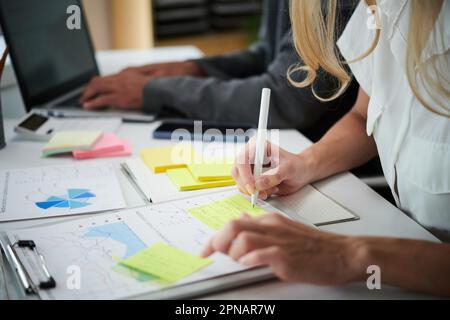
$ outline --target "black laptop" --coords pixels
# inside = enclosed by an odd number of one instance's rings
[[[79,0],[0,0],[0,21],[3,32],[10,54],[15,73],[27,111],[36,108],[45,109],[50,114],[58,114],[64,116],[100,116],[118,116],[125,120],[136,121],[151,121],[155,117],[144,113],[106,108],[102,111],[89,112],[82,109],[78,101],[87,83],[99,73],[94,51],[82,5]],[[80,9],[80,28],[69,28],[66,23],[70,15],[68,8],[75,5]]]

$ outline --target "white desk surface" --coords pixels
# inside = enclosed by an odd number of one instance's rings
[[[351,174],[345,173],[315,184],[319,190],[359,216],[361,220],[321,227],[322,230],[351,235],[389,236],[429,240],[436,241],[435,237],[381,197],[361,181]],[[323,287],[292,283],[285,283],[274,280],[203,297],[207,299],[253,299],[257,300],[268,299],[400,299],[433,298],[429,296],[421,295],[386,286],[381,291],[371,291],[366,288],[365,283],[352,284],[340,287]],[[27,141],[15,135],[13,129],[18,117],[24,114],[23,110],[18,111],[21,101],[16,87],[11,87],[1,92],[8,91],[8,99],[3,99],[3,108],[6,114],[5,125],[7,147],[0,151],[0,169],[55,165],[69,163],[76,160],[64,158],[56,158],[44,159],[40,157],[42,143]],[[133,150],[133,156],[137,156],[141,148],[167,145],[169,141],[155,140],[151,138],[152,131],[158,123],[146,124],[126,124],[122,125],[118,133],[121,138],[130,140]],[[308,146],[310,142],[295,130],[282,130],[280,134],[281,147],[293,152],[299,152]],[[45,222],[42,220],[5,223],[0,223],[0,230],[25,227]],[[118,59],[122,56],[122,66],[126,65],[126,58],[136,54],[129,51],[121,54],[116,52],[107,53],[110,59]],[[195,58],[199,53],[194,50],[185,50],[185,58]],[[47,222],[56,220],[61,221],[66,218],[55,218],[44,220]],[[117,158],[109,161],[119,162],[124,159]],[[178,54],[179,60],[183,60],[181,50]],[[295,202],[295,197],[289,201]],[[271,202],[276,206],[276,201]]]

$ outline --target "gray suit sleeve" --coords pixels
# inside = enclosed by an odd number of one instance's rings
[[[247,122],[256,125],[258,120],[260,98],[262,88],[267,87],[272,89],[272,94],[269,127],[274,128],[295,128],[306,131],[310,129],[330,111],[334,113],[339,100],[328,103],[321,103],[314,98],[309,88],[299,89],[292,87],[289,83],[286,76],[288,67],[299,62],[291,41],[291,36],[288,32],[284,38],[281,52],[264,73],[239,79],[204,78],[186,77],[164,78],[154,80],[147,84],[144,90],[144,101],[145,111],[153,113],[182,116],[193,119],[204,120],[238,122]],[[334,87],[325,78],[323,88]]]
[[[257,74],[262,74],[265,70],[265,63],[266,55],[264,43],[260,41],[255,44],[249,49],[225,55],[214,56],[196,60],[194,60],[202,69],[206,73],[207,77],[212,77],[224,80],[227,80],[235,78],[245,78]]]

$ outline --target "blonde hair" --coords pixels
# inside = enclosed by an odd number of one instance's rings
[[[347,70],[345,64],[362,60],[371,54],[377,46],[381,33],[381,28],[376,28],[375,35],[370,48],[352,61],[342,62],[339,57],[335,43],[335,28],[337,17],[337,0],[328,0],[326,20],[322,11],[321,0],[291,0],[290,11],[291,15],[294,44],[297,52],[304,63],[292,66],[288,69],[288,79],[293,86],[301,89],[311,85],[314,96],[321,101],[332,101],[344,93],[351,81],[351,76]],[[428,60],[425,64],[422,60],[422,53],[429,39],[444,0],[411,0],[411,13],[406,61],[407,78],[414,95],[422,105],[431,111],[443,116],[450,117],[450,109],[446,104],[450,98],[449,81],[443,73],[448,72],[448,68],[439,68],[436,62],[436,58]],[[337,90],[329,97],[320,97],[314,88],[314,83],[321,68],[336,79],[338,83]],[[436,110],[419,92],[418,86],[422,86],[434,105],[440,106],[444,111]],[[298,72],[306,73],[305,79],[297,82],[291,77]],[[366,5],[373,10],[376,10],[376,0],[365,0]],[[434,45],[439,41],[444,39],[434,39]],[[373,12],[377,17],[378,12]]]

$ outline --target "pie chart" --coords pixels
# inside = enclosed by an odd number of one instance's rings
[[[39,202],[35,202],[35,205],[41,209],[46,210],[52,208],[58,208],[77,209],[85,207],[90,205],[89,200],[96,197],[89,189],[68,189],[65,195],[61,195],[48,197],[45,201]]]

